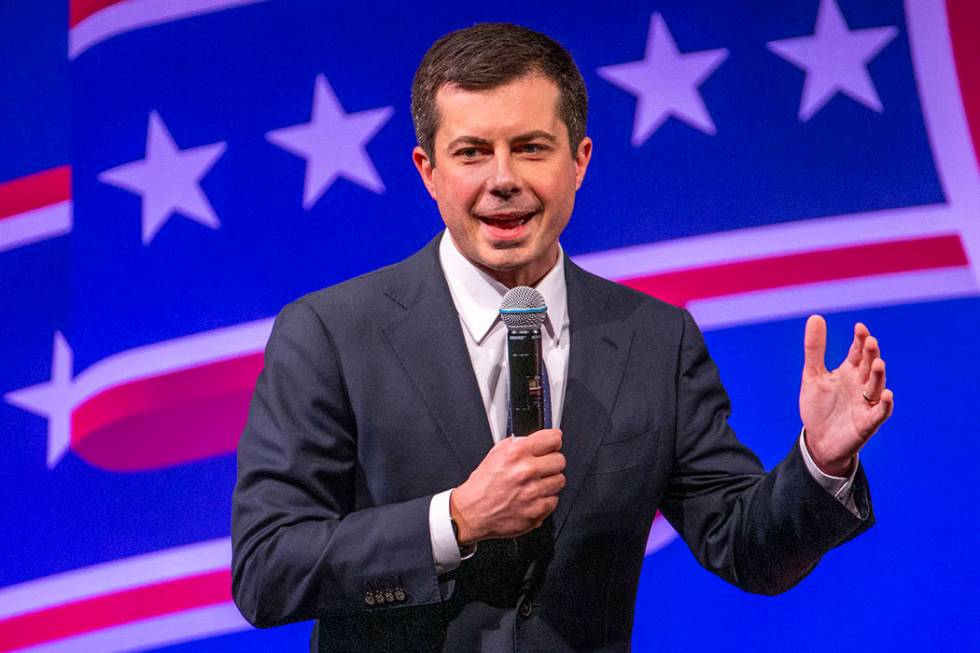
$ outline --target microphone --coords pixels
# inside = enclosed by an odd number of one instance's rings
[[[508,328],[507,344],[510,385],[509,415],[510,435],[523,436],[544,428],[544,394],[542,374],[541,335],[540,328],[546,318],[547,307],[541,294],[535,289],[525,286],[519,286],[509,290],[504,296],[499,311],[501,319]]]

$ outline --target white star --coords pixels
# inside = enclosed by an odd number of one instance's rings
[[[638,96],[631,143],[639,148],[671,115],[708,134],[715,134],[717,130],[699,92],[698,88],[728,56],[728,49],[719,49],[681,54],[661,15],[656,12],[651,18],[644,59],[632,62],[602,67],[597,70],[600,77]]]
[[[899,32],[894,26],[854,30],[850,31],[835,0],[822,0],[820,6],[813,36],[784,39],[767,43],[769,50],[804,70],[806,74],[798,119],[805,122],[833,98],[838,92],[842,92],[874,111],[881,112],[883,108],[866,66]]]
[[[70,440],[71,413],[74,403],[72,387],[73,352],[61,332],[56,332],[54,338],[51,377],[50,381],[7,393],[3,396],[7,403],[48,418],[47,467],[53,468],[69,448]]]
[[[222,142],[181,150],[176,145],[161,117],[154,110],[149,117],[145,158],[110,169],[98,175],[98,179],[104,183],[114,185],[142,196],[142,243],[148,244],[168,219],[176,212],[216,230],[220,223],[210,203],[198,184],[201,179],[212,167],[225,150],[226,144]]]
[[[303,206],[305,210],[313,206],[340,175],[349,180],[377,193],[383,192],[385,187],[365,149],[366,144],[393,114],[392,106],[346,114],[324,75],[317,75],[310,122],[270,131],[265,135],[270,142],[306,160]]]

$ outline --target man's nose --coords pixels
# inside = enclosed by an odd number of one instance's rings
[[[513,167],[513,163],[509,152],[496,154],[494,161],[495,167],[492,176],[488,181],[489,185],[490,193],[505,200],[521,191],[521,185],[519,177]]]

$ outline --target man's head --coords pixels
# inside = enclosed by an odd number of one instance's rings
[[[435,42],[426,53],[415,74],[412,87],[411,109],[418,143],[435,163],[433,144],[439,120],[436,96],[441,87],[450,84],[470,91],[491,90],[526,75],[540,74],[555,83],[559,90],[558,112],[567,129],[572,156],[586,132],[588,103],[585,84],[581,74],[569,53],[559,44],[544,34],[510,23],[483,23],[449,33]]]
[[[412,104],[418,142],[412,157],[429,192],[437,202],[446,227],[464,256],[507,285],[534,284],[557,261],[558,239],[572,212],[575,192],[582,182],[591,154],[591,140],[584,136],[587,104],[584,82],[571,57],[560,45],[543,35],[515,25],[485,24],[451,33],[435,43],[423,59],[414,79]]]

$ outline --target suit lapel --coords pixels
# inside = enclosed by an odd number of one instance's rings
[[[614,319],[607,308],[608,290],[603,283],[596,281],[566,258],[566,279],[571,340],[565,398],[561,424],[563,435],[562,451],[566,458],[566,485],[559,496],[559,504],[554,514],[555,534],[557,538],[581,487],[583,479],[604,434],[612,428],[611,414],[626,367],[632,338],[632,329],[623,322]]]
[[[385,294],[405,311],[383,329],[388,342],[456,456],[463,479],[478,466],[493,444],[488,422],[456,310],[438,259],[438,236],[427,247],[395,268]]]

